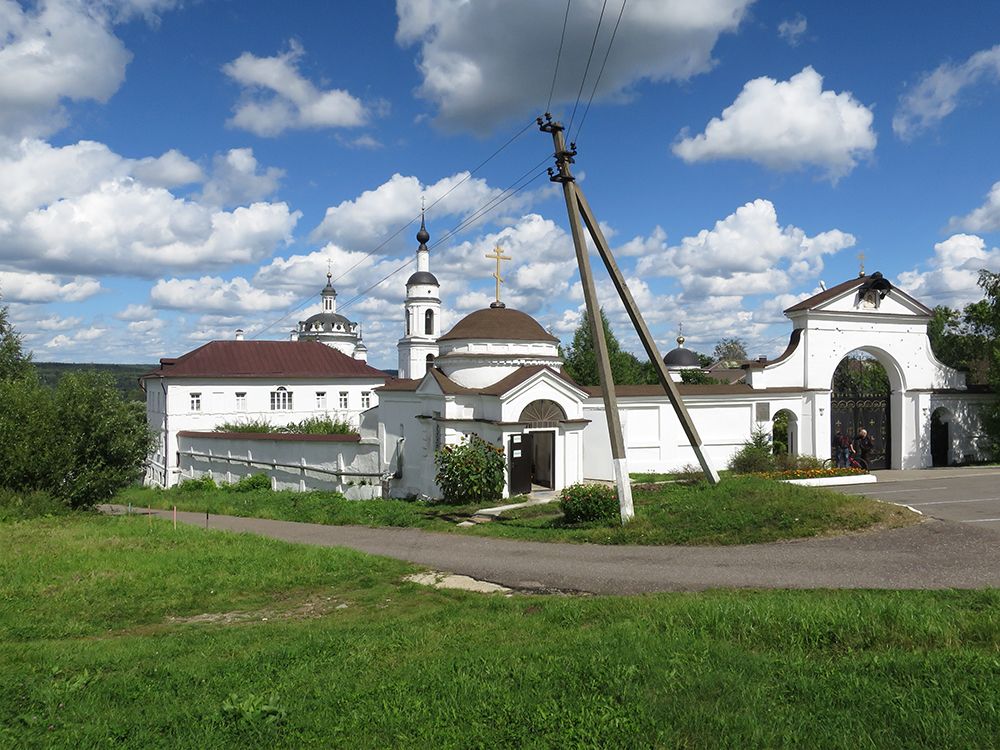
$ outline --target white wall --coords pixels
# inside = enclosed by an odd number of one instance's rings
[[[803,399],[801,394],[779,395],[701,396],[690,394],[684,397],[684,402],[700,436],[709,459],[717,469],[725,468],[731,457],[751,435],[752,430],[758,426],[770,432],[773,416],[781,409],[790,410],[796,417],[798,431],[802,429]],[[619,409],[626,447],[628,472],[672,472],[689,465],[698,466],[698,462],[666,394],[655,397],[618,397]],[[586,479],[614,479],[606,414],[601,399],[591,398],[584,405],[584,417],[591,420],[583,434],[583,472]],[[757,423],[755,406],[764,402],[769,408],[770,419]],[[799,434],[800,450],[802,438]]]
[[[195,436],[183,435],[178,437],[180,480],[198,478],[210,473],[217,483],[232,483],[248,475],[265,474],[272,478],[272,489],[301,491],[312,490],[336,490],[350,499],[367,499],[381,496],[381,469],[378,440],[364,439],[358,442],[307,441],[218,437],[207,435]],[[336,471],[349,472],[345,475],[329,474]],[[292,468],[276,464],[290,464],[299,468]],[[367,476],[350,476],[351,472]]]
[[[277,427],[312,417],[325,416],[342,419],[356,425],[363,410],[362,394],[367,393],[371,407],[379,404],[376,390],[384,381],[372,378],[275,380],[259,378],[207,379],[193,378],[148,378],[144,381],[147,394],[147,423],[161,438],[164,449],[157,460],[156,450],[147,463],[146,483],[169,487],[176,483],[177,465],[177,431],[211,431],[225,422],[264,421]],[[270,394],[281,386],[292,395],[292,410],[270,410]],[[237,392],[246,394],[246,410],[237,410]],[[326,392],[326,409],[317,405],[317,392]],[[347,409],[341,409],[339,405],[340,392],[347,392]],[[192,396],[200,393],[200,410],[192,410]]]

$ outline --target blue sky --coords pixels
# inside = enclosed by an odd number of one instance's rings
[[[503,297],[569,341],[583,305],[561,195],[543,174],[552,140],[528,124],[547,106],[566,5],[563,0],[403,0],[393,3],[134,0],[59,0],[25,3],[0,0],[0,298],[38,360],[149,363],[245,328],[249,337],[280,338],[315,309],[329,261],[344,314],[362,323],[373,365],[395,368],[404,284],[413,254],[421,195],[427,200],[433,269],[441,281],[446,325],[491,301],[493,267],[483,256],[498,242],[512,258]],[[790,331],[781,309],[858,273],[858,257],[928,304],[961,305],[978,297],[977,270],[1000,270],[1000,4],[973,2],[943,4],[628,0],[600,81],[597,76],[622,4],[616,0],[572,0],[551,110],[569,122],[603,5],[604,17],[572,130],[580,148],[575,169],[664,352],[682,324],[690,346],[707,352],[724,336],[746,339],[752,356],[780,353]],[[599,290],[624,345],[639,348],[607,282]],[[496,208],[453,232],[522,176],[537,177]],[[514,136],[514,141],[472,175],[468,173]]]

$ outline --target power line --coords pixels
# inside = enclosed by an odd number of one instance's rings
[[[627,2],[627,0],[623,0],[618,17],[615,24],[601,67],[596,79],[585,109],[582,116],[573,141],[577,142],[584,123],[590,108],[611,52],[615,39]]]
[[[549,112],[551,107],[551,103],[553,96],[556,83],[563,46],[570,8],[571,0],[567,0],[559,46],[556,59],[551,87],[545,111]]]
[[[538,172],[533,176],[515,189],[511,190],[518,182],[522,182],[523,176],[513,183],[504,193],[510,192],[502,197],[493,199],[487,206],[468,218],[451,230],[440,240],[431,247],[435,247],[454,235],[483,215],[494,209],[514,196],[540,177],[548,173],[546,169]],[[342,310],[363,298],[372,290],[383,283],[396,274],[413,264],[416,259],[410,259],[396,268],[374,283],[360,292],[341,306]],[[552,156],[547,156],[543,163],[548,161]]]
[[[604,0],[592,43],[578,93],[566,132],[571,130],[573,122],[585,84],[591,62],[602,23],[607,3],[607,0]]]
[[[425,212],[431,209],[468,180],[489,162],[510,145],[525,132],[534,125],[535,121],[531,120],[519,131],[471,170],[459,181],[425,208]],[[331,283],[335,283],[351,272],[402,232],[413,224],[416,220],[421,218],[422,214],[417,214],[367,253],[349,268],[333,279]]]
[[[471,170],[459,181],[425,208],[425,211],[431,209],[473,176],[482,168],[508,147],[536,123],[533,118],[518,131]],[[423,215],[419,213],[397,229],[380,243],[369,251],[365,255],[349,268],[330,281],[334,284],[351,272],[411,225]],[[319,293],[310,295],[303,301],[292,306],[279,318],[253,334],[249,338],[256,338],[311,302]]]

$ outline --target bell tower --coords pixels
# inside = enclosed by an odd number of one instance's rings
[[[398,341],[398,377],[408,379],[421,379],[438,355],[439,349],[437,341],[440,335],[440,323],[441,305],[438,280],[430,271],[428,242],[430,238],[422,212],[420,229],[415,236],[419,244],[416,253],[417,269],[406,282],[406,299],[404,305],[404,336]]]

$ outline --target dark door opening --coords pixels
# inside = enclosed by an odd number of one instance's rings
[[[555,432],[550,431],[531,432],[533,451],[532,476],[532,483],[553,490],[555,486],[554,468],[555,450]]]
[[[930,444],[931,450],[932,466],[948,466],[949,441],[949,423],[941,421],[939,414],[936,413],[932,415],[930,431]]]

